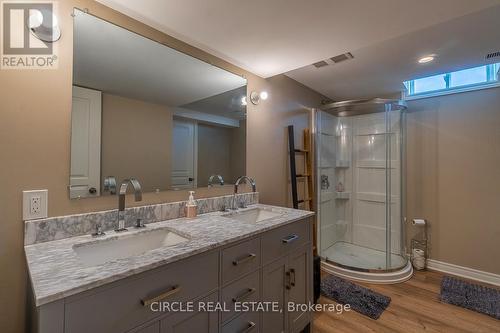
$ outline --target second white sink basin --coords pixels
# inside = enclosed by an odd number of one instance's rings
[[[258,208],[253,208],[245,211],[232,213],[224,215],[222,216],[249,223],[257,223],[276,217],[283,215],[280,213],[269,210]]]
[[[138,233],[126,235],[120,235],[119,237],[81,244],[76,245],[72,248],[85,266],[95,266],[117,259],[126,258],[142,254],[148,251],[167,246],[172,246],[189,240],[186,238],[166,229],[158,229],[156,230],[146,231]]]

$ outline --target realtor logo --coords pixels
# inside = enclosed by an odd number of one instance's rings
[[[60,34],[54,14],[54,3],[50,2],[35,2],[1,1],[2,36],[1,69],[53,69],[57,68],[57,56],[55,53],[55,44],[50,41],[56,34]]]

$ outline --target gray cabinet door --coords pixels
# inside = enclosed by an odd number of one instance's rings
[[[288,302],[295,304],[307,304],[312,300],[311,295],[311,262],[311,252],[310,245],[302,247],[288,256],[288,270],[290,277],[290,288],[288,291]],[[289,331],[292,332],[300,332],[309,323],[310,317],[310,313],[307,311],[301,311],[300,309],[296,311],[288,311]]]
[[[286,331],[286,295],[285,280],[287,269],[287,257],[284,257],[267,265],[262,270],[262,297],[264,302],[279,302],[279,307],[283,311],[277,312],[267,311],[262,313],[262,332],[269,332],[278,333]]]
[[[212,311],[198,311],[199,307],[197,302],[193,302],[195,303],[193,312],[180,312],[169,316],[162,320],[160,333],[217,333],[219,324],[218,320],[219,316],[218,312]],[[216,292],[198,302],[208,303],[206,302],[217,302],[217,294]]]

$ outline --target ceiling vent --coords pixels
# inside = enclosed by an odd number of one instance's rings
[[[486,55],[486,59],[492,59],[490,58],[500,57],[500,51],[498,52],[496,52],[490,53]]]
[[[317,68],[321,68],[332,64],[336,64],[342,62],[346,60],[353,59],[353,55],[349,52],[342,54],[314,63],[312,64]]]
[[[328,66],[328,63],[325,61],[320,61],[312,64],[317,68],[320,68],[326,66]]]
[[[333,58],[329,58],[335,63],[340,63],[340,62],[348,60],[353,58],[353,55],[349,52],[346,53],[332,57]]]

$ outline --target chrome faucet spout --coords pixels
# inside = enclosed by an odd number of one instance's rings
[[[118,232],[122,231],[126,231],[125,224],[125,201],[127,189],[129,184],[131,184],[134,190],[134,198],[136,202],[142,201],[142,189],[140,184],[138,180],[134,178],[126,179],[121,183],[119,190],[118,199],[118,228],[114,230]]]
[[[247,176],[240,176],[236,181],[234,187],[234,191],[231,209],[235,210],[239,209],[238,208],[236,204],[236,196],[238,192],[238,188],[240,184],[240,183],[245,182],[250,184],[252,188],[252,192],[256,192],[256,182],[251,178]],[[243,203],[241,207],[242,208],[246,208],[245,204]]]
[[[250,184],[252,188],[252,192],[256,192],[256,182],[251,178],[247,176],[241,176],[236,180],[234,190],[236,195],[238,191],[238,187],[242,181],[246,181],[245,182]]]
[[[208,180],[208,187],[212,187],[213,186],[213,182],[214,178],[217,178],[220,185],[223,186],[224,186],[224,181],[222,176],[218,174],[213,174],[215,175],[211,175]]]

